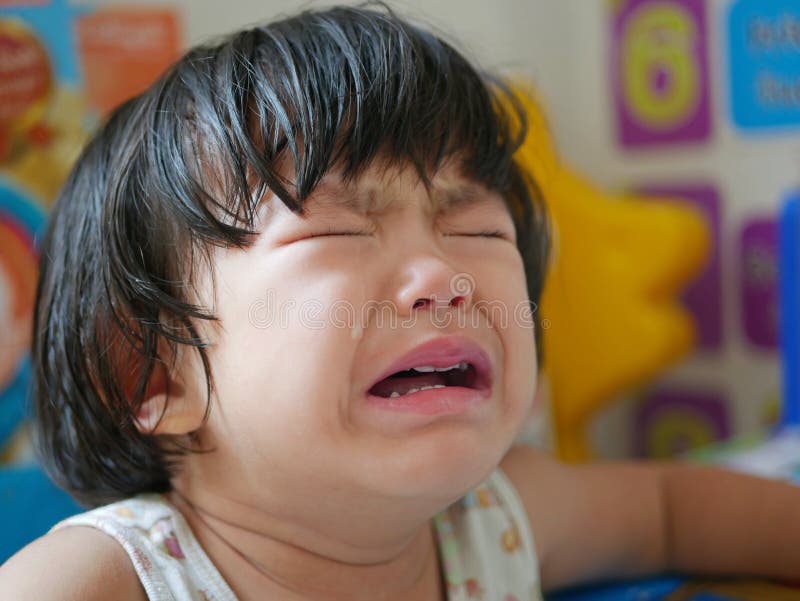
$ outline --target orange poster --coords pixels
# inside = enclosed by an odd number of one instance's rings
[[[150,84],[172,63],[178,58],[181,48],[178,16],[175,10],[163,8],[114,7],[100,10],[77,18],[75,30],[78,54],[83,73],[83,80],[89,106],[100,114],[105,114],[128,98],[140,92]]]

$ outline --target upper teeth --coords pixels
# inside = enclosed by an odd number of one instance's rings
[[[468,364],[465,360],[455,364],[448,367],[444,367],[440,368],[432,366],[421,366],[412,368],[416,371],[425,373],[430,372],[439,372],[448,371],[454,369],[458,369],[464,372],[467,368]]]

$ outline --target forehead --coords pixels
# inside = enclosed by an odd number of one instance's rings
[[[446,174],[438,174],[431,179],[431,184],[427,189],[413,170],[407,169],[400,172],[376,175],[370,173],[351,181],[343,181],[337,174],[326,175],[304,203],[304,209],[313,214],[331,209],[342,210],[369,216],[379,215],[412,202],[416,196],[421,197],[427,206],[428,210],[434,214],[447,212],[454,209],[480,204],[505,204],[498,193],[490,190],[480,183],[452,173]]]

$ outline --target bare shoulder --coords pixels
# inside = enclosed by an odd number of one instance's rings
[[[147,597],[135,571],[124,549],[113,539],[99,530],[90,527],[72,526],[55,531],[40,538],[25,547],[0,567],[0,599],[14,599],[20,601],[39,601],[43,599],[55,601],[97,601],[111,599],[122,601],[146,601]]]

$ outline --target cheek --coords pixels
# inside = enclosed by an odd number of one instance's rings
[[[234,446],[237,455],[263,458],[271,462],[281,457],[286,459],[280,463],[290,463],[293,458],[309,453],[308,441],[322,441],[330,438],[341,428],[342,414],[351,393],[349,378],[349,352],[340,339],[339,331],[312,331],[291,326],[285,330],[262,332],[263,339],[252,345],[247,354],[224,350],[218,358],[219,371],[214,402],[217,406],[216,419],[209,423],[215,439],[221,442],[221,446]]]
[[[217,313],[221,319],[222,331],[211,358],[214,369],[217,397],[222,416],[232,423],[218,425],[235,433],[241,444],[256,445],[263,450],[266,438],[270,438],[270,452],[283,447],[295,447],[312,437],[319,437],[337,420],[344,403],[351,393],[350,386],[352,359],[357,343],[346,319],[334,323],[329,316],[340,314],[335,308],[357,305],[351,280],[333,270],[292,277],[277,267],[255,283],[250,280],[236,289],[220,289]]]
[[[503,381],[499,383],[508,412],[525,416],[535,393],[537,366],[535,343],[535,322],[531,307],[521,258],[516,253],[502,261],[494,261],[476,275],[476,307],[482,314],[491,329],[497,333],[503,350]]]
[[[475,292],[473,299],[476,309],[485,314],[492,327],[501,330],[506,330],[516,325],[521,325],[530,306],[525,276],[521,257],[515,252],[507,252],[497,256],[473,261],[474,269],[471,275],[474,279]]]

